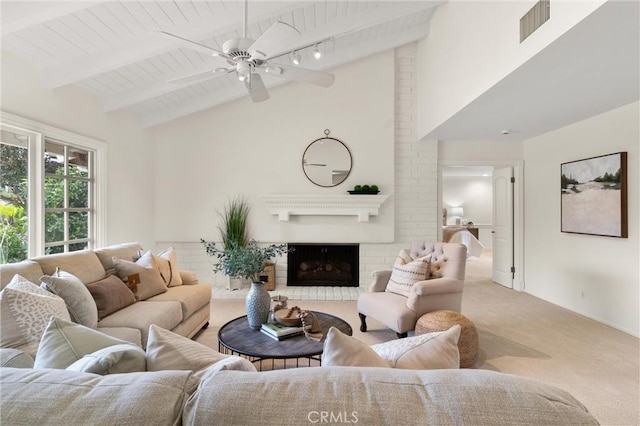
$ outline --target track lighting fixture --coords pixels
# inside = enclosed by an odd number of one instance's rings
[[[296,52],[294,50],[292,57],[292,63],[295,65],[300,65],[301,61],[301,59],[300,55]]]
[[[318,44],[316,44],[314,50],[314,54],[313,54],[315,59],[320,59],[322,57],[322,53],[319,51],[319,47]]]

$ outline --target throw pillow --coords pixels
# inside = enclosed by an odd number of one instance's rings
[[[420,258],[414,260],[405,250],[401,250],[394,264],[391,276],[385,291],[394,293],[408,297],[412,286],[416,283],[428,279],[429,265],[430,255]]]
[[[459,350],[457,345],[461,331],[461,326],[456,324],[446,331],[427,333],[422,335],[395,340],[371,346],[374,351],[394,368],[423,370],[432,369],[459,369],[460,361]]]
[[[257,371],[252,363],[246,359],[236,356],[225,355],[197,342],[152,324],[149,329],[146,353],[147,371],[176,370],[190,370],[196,372],[202,372],[209,367],[215,364],[217,371],[224,369],[247,371]]]
[[[166,292],[167,288],[160,274],[153,258],[152,252],[148,251],[139,259],[135,262],[119,259],[114,257],[113,261],[116,273],[119,278],[128,285],[135,295],[137,300],[145,300],[150,297]]]
[[[87,288],[96,304],[98,320],[101,320],[107,316],[136,302],[136,298],[134,294],[120,278],[114,275],[110,275],[103,279],[86,285]]]
[[[52,318],[42,336],[35,360],[34,369],[46,368],[65,369],[84,357],[107,347],[119,345],[127,345],[131,348],[127,356],[122,356],[118,362],[108,367],[110,372],[124,372],[145,371],[146,367],[144,351],[134,344],[115,338],[93,329],[58,318]],[[92,356],[98,358],[108,356],[105,352]]]
[[[439,278],[443,277],[443,269],[445,260],[444,259],[440,259],[437,261],[433,261],[430,263],[429,270],[429,278]]]
[[[119,345],[110,346],[85,355],[65,369],[71,371],[92,373],[102,375],[145,371],[145,367],[146,363],[144,350],[132,344],[117,344]]]
[[[55,274],[52,276],[45,275],[40,278],[41,283],[40,287],[62,298],[65,302],[72,321],[93,328],[97,327],[98,316],[96,304],[88,289],[76,276],[57,268]]]
[[[163,280],[168,287],[178,286],[183,284],[177,264],[177,256],[174,247],[170,247],[165,250],[153,256]]]
[[[355,338],[347,335],[343,333],[335,327],[331,327],[328,332],[324,343],[321,367],[338,366],[382,367],[389,367],[389,363],[383,359],[369,346]]]
[[[65,303],[63,299],[39,287],[21,276],[16,274],[0,293],[2,318],[1,346],[18,348],[35,357],[42,334],[51,316],[57,316],[67,320],[71,320]]]

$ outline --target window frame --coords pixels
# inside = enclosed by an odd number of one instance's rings
[[[45,208],[44,185],[45,174],[44,167],[45,139],[49,139],[82,149],[93,151],[94,182],[93,189],[94,216],[92,221],[93,227],[88,245],[89,249],[105,246],[107,226],[107,144],[99,140],[2,111],[0,111],[0,128],[13,132],[23,133],[29,136],[28,151],[29,164],[28,169],[29,194],[28,201],[28,258],[45,255]]]

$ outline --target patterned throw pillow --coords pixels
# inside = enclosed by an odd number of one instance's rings
[[[51,317],[56,316],[70,321],[70,316],[65,303],[63,299],[41,288],[19,275],[15,275],[10,282],[0,293],[2,317],[2,347],[11,347],[18,348],[35,357],[40,340]]]
[[[391,276],[385,291],[394,293],[408,297],[412,286],[417,282],[425,280],[429,278],[429,269],[430,255],[417,259],[413,259],[405,250],[401,250],[394,264]]]

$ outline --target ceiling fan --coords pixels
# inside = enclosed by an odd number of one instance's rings
[[[333,84],[335,76],[329,73],[280,64],[270,65],[268,61],[288,54],[290,42],[301,34],[295,27],[280,21],[276,22],[256,40],[247,38],[248,0],[244,1],[243,38],[229,39],[223,44],[222,51],[217,50],[203,44],[163,31],[157,31],[162,35],[180,40],[188,47],[222,59],[226,61],[227,66],[187,75],[168,80],[168,83],[180,84],[213,78],[235,72],[239,80],[244,83],[253,102],[260,102],[269,99],[269,94],[260,74],[265,73],[287,80],[301,81],[322,87],[328,87]],[[326,39],[304,46],[297,47],[294,51],[314,46]],[[281,53],[284,49],[288,53]]]

